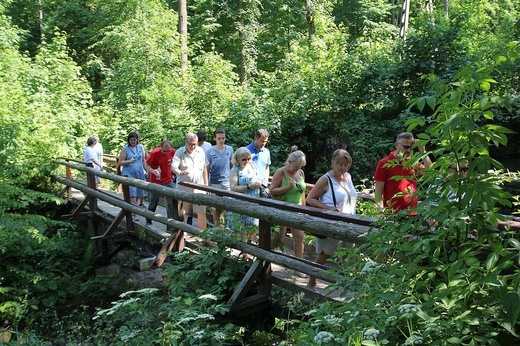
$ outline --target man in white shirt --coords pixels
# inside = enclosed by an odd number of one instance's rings
[[[171,166],[172,170],[177,176],[177,189],[188,192],[195,193],[207,193],[204,191],[198,190],[178,184],[181,182],[189,182],[204,185],[208,185],[208,169],[207,171],[208,162],[204,150],[198,146],[198,136],[190,131],[186,136],[184,147],[178,149],[175,153]],[[197,214],[198,228],[204,230],[207,226],[205,206],[193,204],[193,212]],[[184,215],[190,211],[190,203],[182,202],[181,210],[179,215]]]

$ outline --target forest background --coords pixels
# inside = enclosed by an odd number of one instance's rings
[[[403,260],[379,269],[373,276],[353,275],[366,268],[349,268],[344,287],[351,287],[365,297],[340,307],[321,307],[307,326],[301,325],[291,338],[310,345],[330,330],[340,344],[367,344],[377,325],[380,339],[416,344],[415,335],[442,345],[444,335],[451,336],[449,343],[496,344],[498,325],[502,336],[518,339],[520,304],[517,269],[519,244],[512,235],[507,243],[499,233],[489,231],[488,220],[497,226],[496,206],[511,204],[487,169],[495,163],[487,157],[488,149],[495,158],[518,158],[520,145],[517,133],[509,133],[497,124],[515,130],[519,128],[519,65],[509,50],[517,55],[520,30],[519,0],[448,0],[443,2],[376,0],[284,0],[195,0],[191,1],[131,0],[4,0],[0,4],[0,228],[0,323],[46,331],[50,325],[58,335],[64,319],[52,307],[89,292],[96,300],[110,285],[84,280],[90,275],[95,255],[74,225],[33,214],[41,201],[57,198],[40,192],[54,189],[49,176],[57,171],[51,160],[61,156],[81,158],[88,137],[97,132],[107,153],[118,154],[130,131],[139,131],[148,150],[169,138],[179,148],[187,131],[225,129],[228,143],[235,148],[248,144],[259,127],[269,130],[273,169],[283,164],[291,145],[298,145],[307,155],[306,177],[310,183],[328,169],[332,150],[346,147],[353,156],[352,176],[357,184],[370,177],[378,160],[391,150],[396,134],[412,126],[444,172],[454,163],[452,153],[475,159],[464,183],[450,182],[444,192],[459,187],[460,204],[434,199],[439,195],[430,191],[423,205],[438,207],[422,208],[417,218],[399,222],[399,229],[382,219],[380,239],[375,236],[365,254],[393,253],[398,245]],[[133,307],[138,314],[121,311],[119,318],[125,328],[114,334],[112,315],[92,333],[82,324],[73,323],[78,335],[63,327],[63,334],[77,341],[86,335],[106,341],[115,337],[122,345],[130,335],[160,340],[195,338],[192,327],[206,328],[206,321],[173,327],[157,335],[156,321],[143,325],[142,305]],[[415,242],[388,242],[388,235],[405,237],[421,224],[417,220],[435,219],[444,225],[431,237]],[[472,243],[449,250],[437,244],[464,243],[464,236],[478,228],[481,250],[475,251]],[[414,325],[401,308],[421,302],[420,324]],[[204,287],[175,278],[172,293],[198,294],[184,287]],[[401,23],[402,4],[411,4],[407,29]],[[344,323],[331,324],[330,311],[343,311]],[[187,22],[179,21],[180,5],[186,4]],[[160,311],[169,312],[177,309],[169,305]],[[135,338],[135,344],[151,344]],[[482,266],[482,253],[489,257]],[[183,258],[175,268],[182,270]]]
[[[107,153],[117,154],[125,143],[128,132],[139,131],[146,147],[152,150],[163,139],[170,139],[176,147],[182,146],[186,132],[204,129],[210,134],[219,127],[226,130],[228,143],[236,148],[248,144],[259,127],[271,132],[270,143],[274,168],[283,164],[290,146],[296,145],[308,155],[307,177],[310,183],[326,170],[333,150],[340,147],[349,149],[354,159],[352,171],[356,183],[371,176],[377,161],[392,149],[395,135],[405,129],[403,125],[411,113],[405,112],[408,101],[429,92],[425,77],[433,73],[439,78],[449,78],[462,66],[488,64],[499,54],[505,54],[506,44],[519,38],[520,27],[518,18],[519,0],[479,1],[456,0],[443,2],[411,1],[409,22],[405,40],[400,25],[402,2],[386,0],[303,1],[201,0],[187,1],[187,34],[179,35],[179,6],[184,2],[153,0],[106,1],[94,0],[7,0],[0,3],[0,135],[0,165],[8,183],[21,187],[48,188],[51,158],[62,156],[81,158],[88,137],[97,132]],[[501,92],[506,100],[495,113],[494,121],[515,130],[519,123],[519,64],[507,63],[499,66]],[[510,136],[510,146],[500,149],[500,155],[519,155],[517,136]]]

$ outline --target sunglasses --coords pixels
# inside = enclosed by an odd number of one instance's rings
[[[296,184],[296,187],[299,192],[299,193],[303,193],[304,191],[304,190],[300,184]]]
[[[405,150],[408,150],[412,148],[413,146],[404,145],[399,143]]]
[[[245,158],[241,160],[243,163],[251,161],[251,157],[247,158]]]

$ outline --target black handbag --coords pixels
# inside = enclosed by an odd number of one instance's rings
[[[260,197],[269,199],[273,199],[272,195],[271,195],[269,190],[266,186],[262,184],[260,187]]]

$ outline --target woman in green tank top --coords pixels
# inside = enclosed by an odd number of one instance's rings
[[[278,169],[273,176],[270,188],[271,195],[276,199],[295,204],[304,205],[306,186],[304,173],[301,168],[306,165],[306,158],[304,153],[299,150],[291,152],[284,166]],[[293,247],[295,257],[303,257],[304,244],[303,243],[304,232],[296,229],[291,229],[294,244]],[[281,243],[285,237],[287,227],[283,226],[280,232],[276,234],[275,242]],[[306,274],[298,273],[302,277],[306,277]]]

